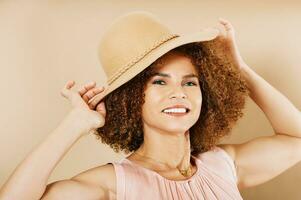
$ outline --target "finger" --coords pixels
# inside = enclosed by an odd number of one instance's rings
[[[104,116],[106,116],[106,112],[105,103],[104,102],[100,102],[96,107],[96,111]]]
[[[79,96],[83,96],[86,92],[95,87],[96,82],[94,81],[88,83],[78,90],[78,93],[81,95]]]
[[[66,83],[61,91],[61,95],[66,98],[69,98],[71,90],[70,92],[70,89],[75,85],[75,81],[71,80],[72,81],[69,81]]]
[[[97,104],[103,99],[104,93],[105,92],[101,92],[92,99],[88,102],[90,108],[94,110]]]
[[[98,94],[104,90],[104,87],[103,86],[101,87],[91,89],[85,94],[84,94],[82,98],[88,103],[88,101]]]
[[[225,25],[230,24],[231,24],[229,20],[225,19],[226,18],[219,17],[219,22]]]
[[[227,32],[234,32],[234,28],[233,25],[230,23],[231,22],[223,18],[219,18],[219,22],[224,26]]]

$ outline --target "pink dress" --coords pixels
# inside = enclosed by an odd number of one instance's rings
[[[156,172],[141,166],[125,158],[123,158],[119,161],[112,163],[114,167],[117,178],[117,187],[116,196],[117,200],[186,200],[241,200],[242,198],[237,187],[237,179],[235,165],[232,159],[222,148],[215,146],[212,150],[202,153],[195,157],[191,157],[196,161],[197,171],[190,179],[176,181],[167,179]]]

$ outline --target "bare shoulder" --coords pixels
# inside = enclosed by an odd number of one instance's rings
[[[69,179],[64,180],[56,181],[47,185],[47,187],[43,195],[42,200],[48,200],[57,199],[55,200],[64,199],[75,199],[73,200],[80,199],[116,199],[116,177],[114,167],[113,165],[108,163],[108,164],[103,165],[92,168],[82,172],[73,177]]]
[[[93,185],[99,186],[106,189],[116,192],[116,177],[115,170],[113,164],[108,163],[108,164],[103,165],[92,168],[82,172],[75,176],[70,179],[80,181],[82,182]]]

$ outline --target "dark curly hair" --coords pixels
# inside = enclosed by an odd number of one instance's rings
[[[159,58],[148,67],[138,74],[132,79],[115,90],[104,98],[107,113],[105,119],[105,125],[97,129],[96,133],[97,139],[101,138],[102,143],[108,144],[117,154],[121,150],[127,153],[137,150],[143,142],[142,106],[144,102],[144,90],[148,81],[153,75],[155,71],[155,66],[162,64],[165,56],[172,53],[180,53],[190,58],[199,73],[199,81],[202,93],[202,104],[200,116],[196,123],[189,129],[191,148],[191,154],[196,156],[198,154],[209,150],[219,142],[220,138],[229,134],[233,126],[238,119],[243,116],[242,110],[245,105],[245,98],[249,93],[246,82],[241,76],[239,69],[225,56],[220,56],[215,52],[215,48],[212,41],[205,41],[186,44],[173,49]]]

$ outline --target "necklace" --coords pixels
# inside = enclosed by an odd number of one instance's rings
[[[191,176],[192,171],[191,169],[191,165],[189,162],[189,165],[187,169],[179,169],[177,166],[178,171],[184,176],[186,177]],[[145,157],[160,163],[165,165],[165,163],[163,163],[154,159],[153,158],[141,155],[135,152],[134,153],[142,157]]]

